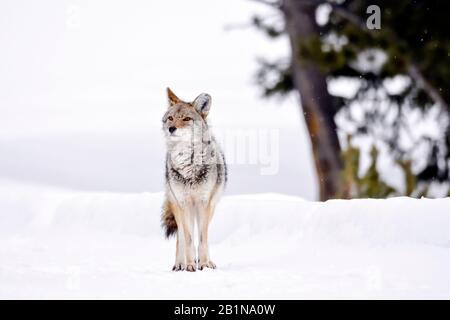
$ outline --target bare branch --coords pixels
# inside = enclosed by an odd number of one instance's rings
[[[256,2],[262,4],[275,8],[279,9],[281,6],[281,2],[276,0],[275,1],[265,0],[248,0],[251,1]]]
[[[326,0],[303,0],[299,1],[309,5],[318,6],[324,4],[329,5],[333,10],[335,12],[340,16],[345,19],[358,26],[361,28],[366,28],[366,25],[363,19],[362,19],[357,15],[347,9],[339,4],[335,2],[331,2]]]
[[[449,107],[445,100],[442,97],[438,91],[424,76],[420,71],[417,65],[413,62],[411,62],[407,69],[408,74],[417,84],[421,88],[429,95],[434,102],[440,105],[449,111]]]
[[[246,23],[240,23],[228,24],[223,27],[223,30],[226,31],[230,31],[248,29],[253,28],[254,26],[252,23],[248,22]]]

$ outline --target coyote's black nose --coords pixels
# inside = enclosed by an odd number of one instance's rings
[[[173,133],[176,129],[176,127],[169,127],[169,129],[168,129],[170,133]]]

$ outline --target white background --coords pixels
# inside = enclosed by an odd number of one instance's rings
[[[192,100],[201,92],[211,93],[213,100],[210,121],[218,134],[229,131],[274,129],[279,132],[279,169],[276,175],[263,176],[259,165],[230,165],[229,194],[243,193],[278,192],[299,195],[308,199],[316,199],[317,191],[307,137],[296,97],[292,96],[283,101],[262,99],[258,87],[253,83],[257,57],[283,57],[289,54],[287,39],[271,42],[252,28],[225,30],[228,25],[248,25],[252,15],[257,12],[273,13],[262,5],[244,0],[218,1],[205,0],[183,1],[17,1],[8,0],[0,2],[0,178],[81,190],[135,192],[163,190],[164,145],[160,121],[167,105],[165,89],[169,85],[181,98]]]

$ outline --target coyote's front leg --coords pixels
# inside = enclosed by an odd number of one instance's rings
[[[203,270],[205,267],[215,269],[216,265],[210,260],[209,252],[208,237],[208,233],[209,223],[212,217],[214,208],[210,205],[205,206],[201,206],[199,209],[197,223],[198,221],[199,248],[198,246],[199,256],[199,269]]]
[[[191,272],[196,271],[195,256],[195,249],[193,239],[193,224],[194,218],[192,214],[192,210],[186,207],[182,208],[178,204],[174,209],[174,214],[177,225],[176,261],[172,271],[179,271],[186,270]]]
[[[195,218],[194,214],[194,210],[192,206],[188,206],[183,212],[184,222],[183,228],[184,232],[186,259],[186,270],[192,272],[196,271],[196,262],[195,249],[193,237],[194,231],[194,222]]]

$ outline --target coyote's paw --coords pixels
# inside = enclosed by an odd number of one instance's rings
[[[175,263],[175,264],[172,269],[172,271],[181,271],[185,270],[185,266],[184,263]]]
[[[215,263],[210,260],[207,262],[200,263],[200,265],[199,269],[202,270],[205,268],[217,269],[216,268],[216,267]]]
[[[187,264],[186,271],[190,272],[194,272],[196,271],[196,267],[195,263],[191,264]]]

